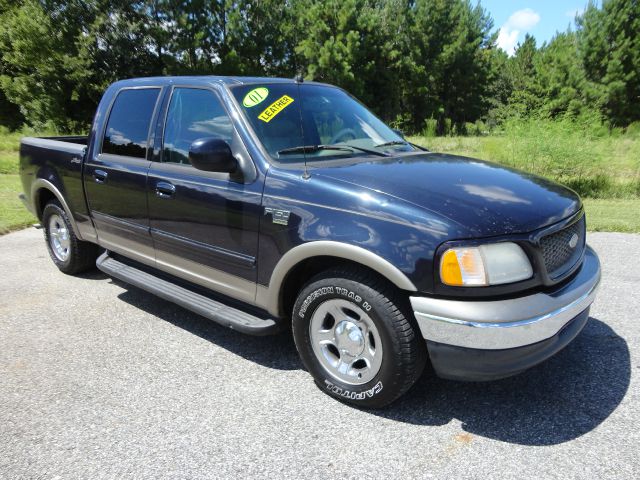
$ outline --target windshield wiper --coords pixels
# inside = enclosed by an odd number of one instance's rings
[[[405,140],[395,140],[387,142],[375,145],[375,147],[383,147],[397,145],[408,145],[413,147],[419,150],[429,152],[429,150],[423,147]]]
[[[376,148],[389,146],[400,145],[410,145],[410,143],[406,141],[402,140],[394,140],[390,141],[375,145]]]
[[[323,150],[337,150],[342,151],[353,152],[352,148],[338,146],[324,145],[302,145],[304,146],[299,146],[288,148],[283,149],[278,151],[277,154],[281,155],[285,154],[304,153],[311,153]]]
[[[373,150],[345,144],[343,145],[321,145],[307,145],[288,148],[277,151],[278,155],[282,155],[298,153],[311,153],[324,150],[348,151],[346,152],[360,151],[379,156],[388,156],[387,154]]]

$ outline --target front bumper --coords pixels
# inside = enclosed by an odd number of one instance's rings
[[[448,300],[425,297],[411,297],[411,303],[421,332],[427,343],[432,363],[437,374],[442,377],[468,380],[487,380],[509,376],[524,370],[548,358],[565,346],[582,330],[588,318],[588,310],[595,297],[600,279],[600,264],[597,256],[591,248],[587,247],[581,268],[571,280],[552,292],[541,292],[523,297],[503,300],[477,301]]]

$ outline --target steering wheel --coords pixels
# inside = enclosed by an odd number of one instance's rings
[[[355,139],[357,138],[357,134],[356,133],[353,129],[349,128],[344,128],[335,134],[331,139],[329,143],[334,144],[339,143],[346,140],[344,137],[351,136],[351,139]]]

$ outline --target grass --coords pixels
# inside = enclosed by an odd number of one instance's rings
[[[18,173],[18,153],[20,138],[25,134],[17,133],[10,133],[0,127],[0,174],[14,174]]]
[[[484,136],[424,137],[412,137],[411,141],[424,146],[433,151],[458,154],[496,162],[550,178],[574,189],[584,198],[640,198],[640,135],[636,132],[625,134],[619,130],[610,131],[595,123],[584,123],[569,121],[538,121],[509,121],[501,131]]]
[[[598,231],[640,233],[640,199],[588,199],[584,199],[587,222],[587,226],[590,231]]]
[[[22,187],[18,173],[18,154],[20,138],[32,132],[21,132],[9,133],[0,126],[0,235],[5,234],[11,231],[23,228],[38,221],[24,206],[17,196],[22,192]]]
[[[26,209],[17,196],[23,191],[18,172],[18,165],[20,138],[31,135],[40,136],[48,135],[48,133],[37,133],[26,129],[20,132],[8,132],[4,127],[0,127],[0,235],[26,227],[37,222],[36,218]]]
[[[37,222],[37,220],[24,206],[18,198],[18,194],[22,191],[22,187],[18,174],[0,174],[0,235],[22,228]]]
[[[411,141],[435,151],[473,157],[496,162],[553,179],[576,190],[584,199],[588,228],[593,231],[640,232],[640,140],[640,136],[637,131],[625,133],[619,130],[610,131],[595,122],[544,121],[512,121],[507,123],[501,131],[484,136],[410,137]]]
[[[604,132],[592,126],[582,127],[578,124],[565,122],[530,122],[509,124],[503,132],[486,136],[422,137],[410,137],[411,141],[425,146],[433,151],[458,154],[493,161],[549,177],[572,187],[583,196],[590,230],[599,231],[640,232],[640,175],[640,135],[625,135],[620,132]],[[9,133],[0,126],[0,235],[27,226],[37,221],[24,207],[18,198],[22,188],[18,175],[18,152],[20,138],[25,135],[36,135],[32,132]]]

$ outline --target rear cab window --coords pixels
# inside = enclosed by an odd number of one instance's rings
[[[122,89],[117,95],[112,105],[103,138],[101,153],[146,159],[151,121],[160,92],[160,88],[152,87],[148,88]]]

